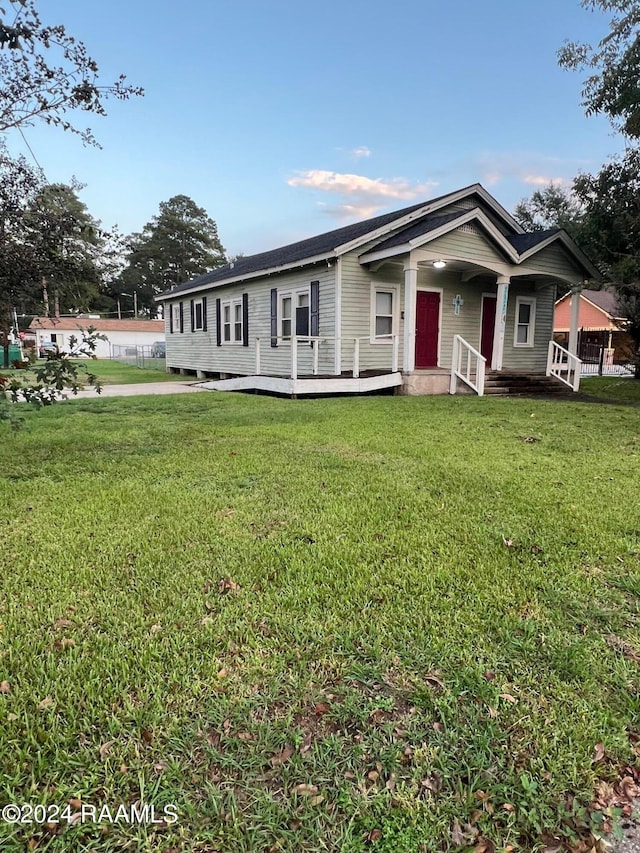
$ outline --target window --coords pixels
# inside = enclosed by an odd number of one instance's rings
[[[310,335],[310,292],[308,287],[300,290],[280,293],[279,333],[282,338],[290,338],[293,333],[297,336],[306,337]]]
[[[225,343],[242,344],[243,340],[242,303],[242,299],[234,299],[221,303],[222,317],[222,341]]]
[[[203,330],[204,326],[204,309],[203,300],[201,299],[199,300],[194,300],[193,328],[194,331],[199,330]]]
[[[397,334],[398,326],[397,307],[398,301],[397,288],[372,285],[371,292],[371,343],[382,344],[392,344],[392,334]]]
[[[174,333],[180,331],[180,303],[173,303],[171,306],[171,329]]]
[[[514,347],[534,347],[535,315],[536,302],[535,298],[516,297],[515,314]]]

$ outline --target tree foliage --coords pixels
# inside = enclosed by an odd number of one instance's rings
[[[564,68],[588,72],[582,91],[583,102],[587,115],[605,114],[620,131],[630,138],[640,139],[640,3],[636,0],[582,0],[581,5],[586,8],[612,14],[609,31],[594,48],[591,44],[567,42],[558,53],[559,64]]]
[[[582,205],[573,193],[556,184],[551,183],[542,189],[534,191],[530,198],[521,200],[514,211],[514,216],[523,228],[528,231],[541,231],[556,227],[564,228],[573,238],[579,240],[584,211]]]
[[[145,225],[141,233],[130,235],[130,248],[120,280],[124,290],[136,289],[139,304],[150,311],[155,307],[153,297],[171,286],[226,264],[225,251],[219,237],[216,222],[208,216],[207,212],[186,195],[177,195],[160,204],[158,215]]]
[[[111,84],[105,85],[100,82],[98,64],[88,53],[84,44],[68,34],[64,25],[44,25],[37,9],[37,0],[0,0],[0,132],[29,125],[39,120],[78,134],[86,143],[97,144],[90,129],[79,129],[72,122],[73,111],[87,112],[103,116],[107,114],[105,104],[108,99],[124,100],[144,93],[142,88],[128,85],[125,76],[121,75]]]

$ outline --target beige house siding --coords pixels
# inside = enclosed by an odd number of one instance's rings
[[[507,313],[503,359],[503,370],[509,369],[523,371],[544,372],[546,367],[549,341],[553,338],[553,319],[555,296],[555,286],[548,286],[535,290],[529,285],[519,282],[512,282],[509,288],[509,297]],[[517,296],[535,297],[535,310],[534,347],[518,347],[514,344],[516,316],[516,311]]]
[[[543,249],[523,262],[523,266],[528,270],[535,270],[548,275],[558,277],[565,277],[572,281],[578,282],[582,280],[585,274],[571,258],[568,253],[562,246],[555,243]]]
[[[190,331],[190,304],[193,294],[187,294],[173,302],[183,302],[184,332],[169,332],[169,314],[172,302],[165,302],[167,363],[168,368],[195,370],[203,373],[249,375],[255,373],[255,338],[261,338],[261,372],[288,375],[291,364],[291,344],[282,342],[275,348],[271,348],[271,288],[281,291],[306,287],[313,281],[319,281],[319,335],[331,338],[335,337],[335,271],[324,263],[289,272],[215,288],[196,294],[196,298],[207,297],[207,331]],[[248,328],[249,346],[225,343],[218,347],[216,343],[216,300],[240,299],[243,293],[248,293]],[[330,341],[322,344],[319,351],[319,372],[332,374],[334,365],[334,344]],[[300,372],[311,372],[312,365],[311,347],[307,344],[298,344],[298,363]]]
[[[441,255],[445,258],[457,258],[480,263],[496,263],[504,265],[510,263],[502,252],[490,242],[488,237],[484,235],[481,227],[475,224],[471,224],[467,226],[462,226],[449,233],[426,244],[424,248],[430,252]]]

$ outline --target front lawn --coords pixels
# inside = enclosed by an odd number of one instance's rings
[[[632,377],[589,377],[581,379],[580,392],[599,398],[622,403],[640,403],[640,382]]]
[[[92,359],[85,358],[77,360],[77,363],[99,378],[104,385],[120,384],[140,384],[153,382],[174,381],[196,381],[194,376],[188,377],[167,373],[163,370],[157,369],[144,369],[128,364],[109,359]],[[18,370],[12,369],[6,370],[0,369],[0,375],[9,376],[16,376],[25,381],[34,381],[34,375],[32,370]],[[156,362],[164,364],[164,360],[148,360],[155,368]],[[40,366],[45,361],[39,361],[36,366]]]
[[[407,853],[444,850],[532,851],[553,835],[567,839],[583,821],[598,779],[616,780],[620,765],[637,761],[632,739],[639,734],[640,438],[637,407],[523,399],[379,397],[299,401],[211,393],[194,395],[75,401],[26,414],[28,432],[4,433],[0,451],[0,547],[5,569],[0,580],[0,802],[69,805],[70,813],[143,800],[157,811],[175,804],[178,820],[168,826],[80,823],[44,826],[0,824],[1,851],[180,853],[315,851]],[[592,821],[608,820],[596,809]]]

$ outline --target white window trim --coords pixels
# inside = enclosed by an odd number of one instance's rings
[[[292,302],[291,324],[292,334],[295,330],[296,314],[296,299],[299,295],[304,294],[308,295],[309,304],[308,308],[309,312],[309,332],[311,328],[311,291],[310,284],[306,286],[282,291],[278,291],[278,343],[290,344],[290,337],[284,337],[282,329],[283,313],[282,303],[285,298],[291,298]]]
[[[514,342],[513,346],[516,348],[534,348],[535,342],[536,297],[517,296],[515,303],[514,326]],[[528,339],[526,343],[521,343],[517,341],[518,333],[519,306],[522,304],[528,304],[531,306]]]
[[[204,306],[203,299],[201,298],[199,299],[194,299],[193,304],[193,327],[192,331],[204,331]],[[198,303],[201,307],[201,325],[199,326],[197,325],[196,316],[196,310]]]
[[[392,329],[391,334],[395,335],[399,334],[399,287],[395,285],[376,282],[370,282],[370,344],[378,346],[391,346],[393,342],[393,337],[382,337],[376,336],[376,293],[381,292],[387,293],[392,292]]]
[[[177,303],[172,303],[171,308],[172,316],[171,321],[173,333],[180,332],[180,302]]]
[[[221,301],[220,306],[221,315],[220,322],[220,341],[222,346],[235,346],[243,344],[242,297]],[[240,336],[237,340],[235,337],[235,306],[240,306],[241,313]],[[225,340],[224,331],[225,323],[224,321],[225,307],[229,307],[230,327],[230,340]]]

